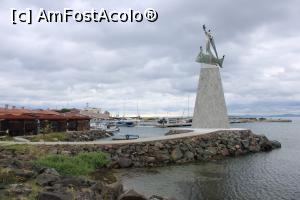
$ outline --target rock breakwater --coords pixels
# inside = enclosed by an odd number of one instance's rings
[[[197,135],[189,137],[185,137],[183,132],[182,137],[165,140],[114,144],[93,144],[71,145],[62,144],[58,145],[41,145],[40,147],[52,153],[61,154],[69,154],[74,155],[84,151],[86,152],[99,151],[105,152],[108,156],[110,160],[109,168],[143,167],[163,166],[163,165],[187,163],[191,162],[215,160],[231,156],[235,156],[244,155],[250,153],[255,153],[263,151],[270,151],[276,148],[280,148],[281,144],[277,141],[271,141],[266,136],[254,134],[249,130],[221,130],[210,133]]]
[[[269,151],[276,148],[280,148],[281,144],[277,141],[272,141],[262,135],[253,134],[250,130],[221,130],[203,134],[193,133],[195,134],[174,132],[175,136],[169,136],[148,140],[126,141],[102,143],[84,142],[60,143],[60,142],[49,144],[34,143],[18,145],[14,144],[10,145],[6,144],[0,147],[0,199],[6,199],[10,196],[20,200],[24,198],[45,200],[46,199],[56,199],[60,200],[69,199],[103,199],[107,198],[113,200],[140,199],[145,200],[166,199],[155,195],[149,198],[147,198],[133,191],[124,191],[121,183],[110,174],[114,171],[106,168],[146,167],[159,166],[220,159],[231,156],[236,156],[264,151]],[[42,156],[50,154],[76,155],[82,152],[99,152],[97,151],[105,152],[109,160],[107,165],[92,174],[88,177],[81,177],[65,176],[50,168],[40,168],[31,162]],[[94,176],[96,179],[89,179]]]

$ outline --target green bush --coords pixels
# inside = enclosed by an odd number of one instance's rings
[[[61,155],[50,155],[42,157],[41,157],[35,161],[34,162],[35,165],[39,167],[47,167],[56,169],[56,170],[62,174],[67,175],[86,175],[94,171],[98,168],[100,168],[104,166],[107,162],[107,160],[105,154],[101,152],[91,152],[87,153],[79,153],[79,154],[75,156]]]

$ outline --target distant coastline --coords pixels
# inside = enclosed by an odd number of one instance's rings
[[[300,114],[276,114],[272,115],[229,115],[230,118],[235,118],[235,117],[239,118],[237,117],[242,118],[287,118],[287,117],[291,118],[296,117],[300,117]]]
[[[259,118],[255,117],[230,117],[230,123],[243,123],[260,122],[292,122],[292,120],[291,119],[283,118],[285,119],[279,118],[273,118],[257,117]]]

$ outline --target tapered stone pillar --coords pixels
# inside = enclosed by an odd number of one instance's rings
[[[222,86],[221,78],[218,66],[207,64],[202,64],[198,86],[197,95],[194,110],[193,120],[192,124],[192,128],[229,128],[229,124],[226,105],[225,102],[224,94]]]

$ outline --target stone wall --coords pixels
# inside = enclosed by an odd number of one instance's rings
[[[67,136],[67,141],[73,141],[71,142],[80,141],[93,141],[104,138],[109,137],[113,135],[113,133],[110,133],[103,130],[88,130],[86,131],[74,131],[66,132]]]
[[[115,168],[138,167],[145,167],[158,166],[183,163],[221,159],[230,156],[236,156],[263,151],[269,151],[275,148],[280,148],[281,144],[276,141],[270,141],[265,136],[253,134],[250,130],[225,130],[206,134],[189,137],[176,138],[172,139],[156,141],[138,142],[119,144],[95,144],[69,145],[65,144],[53,145],[41,145],[40,147],[52,153],[65,154],[76,154],[80,152],[102,151],[107,153],[109,158],[111,161],[108,167]]]

